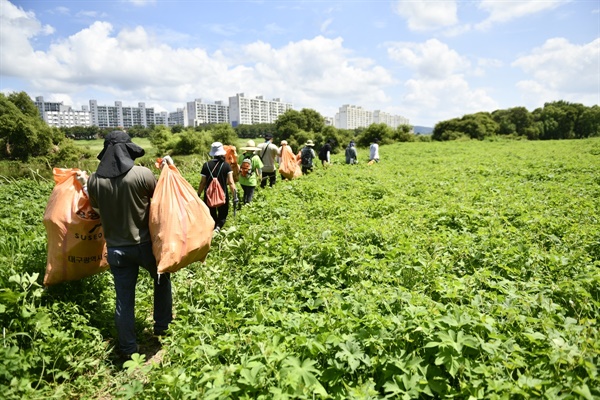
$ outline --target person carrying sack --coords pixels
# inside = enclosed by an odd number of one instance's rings
[[[265,188],[268,180],[271,188],[276,182],[277,171],[275,165],[276,157],[280,155],[278,147],[272,143],[273,136],[270,134],[265,134],[265,142],[258,145],[259,149],[255,152],[260,158],[263,164],[262,173],[261,188]]]
[[[134,160],[144,155],[145,151],[133,142],[124,131],[113,131],[106,136],[103,149],[98,156],[100,163],[97,169],[86,182],[84,176],[77,176],[80,183],[87,187],[90,203],[100,216],[107,245],[107,258],[114,281],[116,296],[115,320],[118,336],[119,348],[123,358],[128,359],[135,353],[139,353],[139,347],[136,342],[135,315],[135,291],[140,266],[148,271],[154,282],[154,334],[159,336],[164,334],[172,320],[172,303],[171,280],[169,273],[158,274],[156,260],[153,254],[149,223],[150,205],[156,186],[157,180],[149,168],[134,165]]]
[[[230,166],[225,159],[226,152],[221,142],[213,142],[209,154],[214,158],[203,164],[201,171],[201,179],[198,190],[198,195],[201,197],[204,191],[204,200],[209,208],[211,215],[215,222],[214,232],[219,233],[226,221],[229,211],[229,194],[227,187],[228,185],[234,198],[234,203],[237,203],[238,199],[235,183],[233,177],[233,172]],[[213,204],[212,185],[220,185],[223,197],[223,204]]]
[[[262,172],[263,164],[259,156],[254,153],[259,149],[253,140],[249,140],[245,146],[240,148],[243,152],[238,158],[238,162],[240,166],[240,174],[239,181],[243,191],[243,203],[247,204],[252,201],[255,188],[262,179]]]

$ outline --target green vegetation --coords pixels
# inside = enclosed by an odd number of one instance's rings
[[[570,103],[563,100],[549,103],[545,103],[543,107],[535,110],[531,113],[525,107],[517,107],[504,110],[497,110],[491,113],[481,112],[437,123],[431,136],[434,140],[481,139],[499,136],[515,138],[526,138],[532,140],[540,139],[544,140],[553,139],[577,139],[600,136],[600,106],[596,105],[588,107],[578,103]]]
[[[40,286],[45,266],[46,244],[42,214],[53,183],[43,179],[8,180],[0,182],[0,320],[3,336],[0,370],[0,390],[4,399],[81,398],[229,398],[252,399],[291,398],[422,398],[497,399],[520,398],[591,399],[600,397],[600,330],[597,318],[600,312],[600,138],[562,141],[471,141],[392,144],[380,148],[382,163],[367,166],[367,149],[359,149],[359,165],[347,166],[337,154],[333,165],[291,182],[278,182],[274,189],[258,190],[255,201],[230,218],[224,233],[215,238],[206,264],[194,264],[173,275],[176,318],[158,354],[150,336],[152,307],[151,282],[146,273],[140,274],[137,303],[139,335],[143,354],[121,367],[114,358],[113,292],[110,272],[43,290]],[[190,163],[183,174],[194,185],[198,183],[199,166]]]

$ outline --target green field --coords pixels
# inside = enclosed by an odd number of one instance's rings
[[[151,338],[152,286],[147,274],[141,273],[137,294],[137,326],[142,355],[123,367],[116,362],[112,278],[109,272],[76,282],[40,289],[46,263],[46,239],[41,217],[53,184],[47,180],[3,180],[0,186],[0,312],[3,336],[0,370],[0,390],[4,398],[267,399],[325,398],[592,399],[600,397],[600,328],[600,139],[563,141],[483,141],[406,143],[380,147],[381,163],[367,166],[368,149],[359,149],[359,165],[347,166],[338,154],[329,168],[317,167],[313,174],[257,192],[254,203],[231,215],[223,233],[215,237],[206,264],[193,264],[173,275],[176,320],[159,345]],[[183,174],[195,187],[199,179],[199,165]]]

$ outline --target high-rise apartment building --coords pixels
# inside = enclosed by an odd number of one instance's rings
[[[147,108],[143,102],[138,103],[138,107],[123,107],[122,101],[115,101],[115,106],[104,106],[98,105],[96,100],[90,100],[90,111],[92,124],[101,128],[112,128],[121,127],[126,129],[135,126],[142,126],[146,128],[152,125],[166,125],[167,121],[167,115],[155,114],[154,108]]]
[[[91,126],[91,120],[90,113],[86,106],[82,106],[82,110],[73,110],[71,106],[62,104],[64,102],[45,102],[43,96],[37,96],[34,103],[39,110],[41,118],[50,126],[58,127]]]
[[[379,124],[380,123],[386,124],[392,128],[396,128],[401,125],[409,125],[409,119],[402,116],[390,114],[376,109],[373,113],[373,123]]]
[[[383,123],[393,128],[404,124],[408,125],[410,121],[406,118],[401,116],[389,114],[379,110],[373,111],[366,110],[359,106],[351,105],[343,105],[335,116],[334,127],[341,129],[354,129],[362,127],[367,127],[374,123]]]
[[[194,101],[188,102],[186,106],[187,116],[187,121],[183,126],[190,126],[194,127],[207,124],[229,123],[229,106],[225,105],[222,101],[215,101],[213,104],[205,103],[200,99],[195,99]]]
[[[170,112],[168,116],[168,126],[173,126],[177,125],[184,126],[188,126],[187,123],[187,108],[179,108],[174,112]]]
[[[239,93],[234,96],[229,98],[229,121],[233,127],[244,124],[248,125],[266,123],[274,123],[278,117],[294,106],[290,103],[283,102],[278,98],[269,101],[264,99],[263,96],[257,96],[254,98],[245,97],[244,93]]]

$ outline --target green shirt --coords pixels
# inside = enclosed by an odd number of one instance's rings
[[[155,190],[157,180],[150,169],[140,166],[135,166],[126,173],[115,178],[98,177],[95,173],[90,176],[87,187],[91,206],[99,210],[107,246],[112,247],[129,246],[152,241],[149,230],[149,216],[150,202]]]
[[[246,186],[257,186],[258,183],[257,176],[260,171],[263,167],[263,164],[259,156],[251,152],[241,154],[238,158],[238,163],[240,167],[244,159],[249,158],[251,159],[251,170],[252,172],[249,177],[243,177],[240,173],[239,178],[239,184]]]

